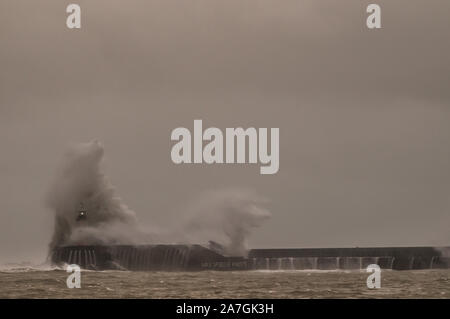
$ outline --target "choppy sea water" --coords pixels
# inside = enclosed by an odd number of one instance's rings
[[[38,268],[18,267],[0,270],[0,298],[445,298],[450,299],[450,270],[396,271],[387,270],[381,272],[381,289],[368,289],[366,283],[368,273],[361,271],[244,271],[222,272],[214,271],[192,272],[141,272],[119,271],[81,271],[81,289],[67,289],[66,280],[69,274],[62,269],[49,269],[43,270]]]

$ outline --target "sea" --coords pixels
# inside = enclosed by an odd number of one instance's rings
[[[39,266],[23,265],[7,265],[0,268],[0,298],[140,298],[149,298],[153,299],[168,298],[257,298],[397,298],[429,298],[450,299],[450,270],[421,270],[407,271],[381,270],[381,288],[368,288],[367,279],[370,273],[358,270],[346,271],[298,270],[287,270],[227,271],[174,272],[116,271],[80,271],[80,288],[68,288],[67,281],[69,274],[64,268],[51,267],[44,265]]]

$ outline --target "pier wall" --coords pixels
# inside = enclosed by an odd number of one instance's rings
[[[134,246],[124,245],[102,246],[66,246],[55,249],[51,257],[53,264],[76,264],[85,269],[99,270],[110,269],[141,271],[179,271],[188,270],[192,271],[205,270],[358,270],[362,270],[371,264],[377,264],[383,269],[401,270],[436,269],[450,269],[450,248],[416,247],[347,248],[283,249],[254,249],[250,250],[247,257],[234,257],[224,256],[212,250],[199,245],[146,245]]]

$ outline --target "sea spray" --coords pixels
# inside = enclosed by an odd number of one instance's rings
[[[138,230],[137,220],[134,212],[128,208],[116,194],[114,189],[100,168],[104,153],[103,146],[97,141],[91,142],[74,145],[66,153],[62,164],[50,189],[47,199],[48,205],[55,215],[54,233],[50,245],[50,252],[57,246],[71,244],[129,244],[141,242],[146,236]],[[83,220],[77,220],[78,210],[81,204],[86,211],[88,217]]]
[[[251,190],[235,189],[218,190],[205,192],[196,200],[179,211],[180,219],[184,222],[171,230],[166,230],[152,226],[152,231],[143,231],[142,225],[139,225],[135,213],[127,207],[117,195],[101,168],[104,151],[103,146],[97,141],[73,145],[66,153],[62,164],[50,189],[47,199],[48,205],[55,215],[54,233],[50,245],[50,254],[56,246],[68,245],[125,244],[132,245],[166,243],[191,244],[204,244],[213,241],[223,247],[225,255],[245,255],[247,251],[247,240],[253,229],[260,226],[271,214],[262,206],[267,201]],[[80,208],[87,214],[79,219]]]
[[[247,252],[247,240],[253,230],[262,225],[262,223],[270,217],[270,212],[262,206],[268,201],[257,195],[254,191],[246,189],[225,189],[205,192],[194,202],[186,208],[185,215],[185,222],[181,231],[185,233],[188,241],[204,243],[210,241],[220,244],[224,249],[224,253],[228,255],[239,256],[244,256]]]

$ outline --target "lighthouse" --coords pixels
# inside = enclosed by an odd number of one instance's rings
[[[80,204],[80,209],[79,207],[78,214],[76,220],[77,222],[83,220],[85,220],[87,217],[87,211],[84,206],[82,202]]]

